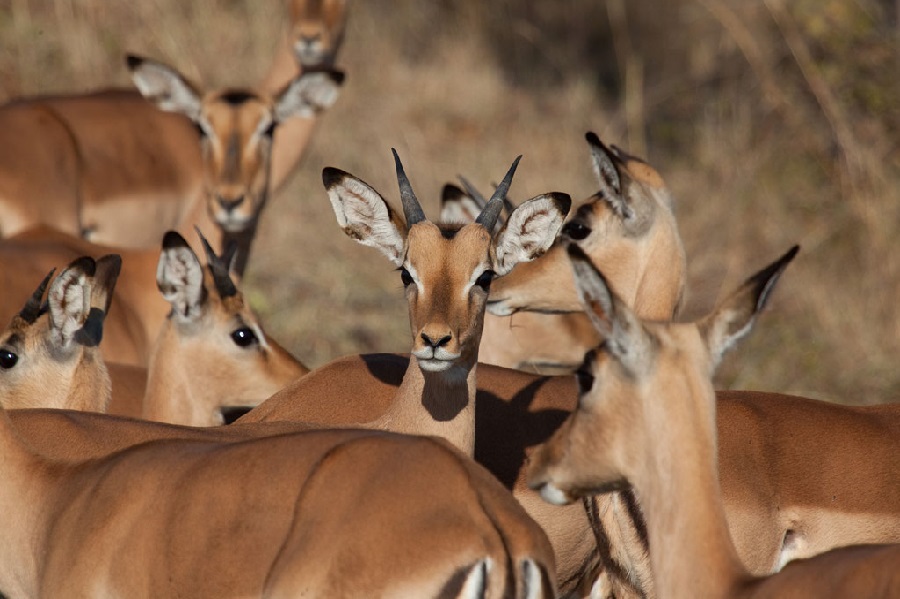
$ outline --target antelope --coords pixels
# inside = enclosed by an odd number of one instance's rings
[[[555,434],[533,454],[528,469],[529,484],[549,502],[562,505],[593,494],[632,487],[645,510],[652,574],[660,597],[805,597],[894,596],[900,593],[900,545],[870,545],[849,547],[788,564],[779,573],[758,579],[745,569],[731,540],[716,466],[716,397],[710,377],[724,352],[749,332],[767,302],[780,275],[795,256],[797,247],[749,279],[703,320],[686,324],[652,322],[640,319],[612,289],[583,253],[574,245],[570,248],[576,282],[590,320],[606,341],[587,355],[576,376],[581,390],[577,408]],[[896,452],[885,465],[896,463]]]
[[[107,255],[96,261],[88,256],[72,261],[51,283],[52,271],[43,280],[0,337],[0,405],[7,409],[16,408],[43,407],[105,411],[110,392],[110,379],[98,349],[105,319],[122,262],[118,255]]]
[[[352,597],[369,596],[554,597],[553,554],[542,531],[487,472],[440,439],[396,435],[380,431],[308,431],[226,443],[204,439],[207,429],[184,429],[185,437],[155,440],[92,459],[57,461],[36,452],[23,441],[6,411],[0,409],[0,441],[4,484],[0,493],[4,533],[0,546],[0,586],[7,597],[179,596]],[[92,415],[106,437],[128,436],[132,429],[167,429],[167,425]],[[378,550],[359,553],[370,546]]]
[[[301,72],[333,68],[344,38],[349,0],[289,0],[289,28],[281,43],[271,66],[260,85],[263,90],[274,93],[282,89]],[[274,142],[277,150],[272,157],[272,190],[278,191],[294,170],[301,157],[305,144],[297,144],[294,140],[309,138],[316,121],[292,119],[285,122],[275,131]]]
[[[308,369],[265,333],[231,276],[229,269],[234,260],[236,249],[234,243],[219,257],[204,236],[199,235],[208,261],[205,270],[184,237],[171,230],[164,237],[156,276],[157,286],[172,308],[162,326],[152,351],[143,400],[138,405],[114,394],[110,412],[154,420],[194,426],[211,426],[223,424],[223,410],[231,406],[251,406],[262,401],[295,379],[307,373]]]
[[[585,136],[590,147],[593,169],[600,184],[600,190],[582,202],[564,228],[568,236],[582,240],[588,254],[609,273],[610,283],[643,318],[670,319],[679,311],[683,300],[686,272],[686,259],[673,211],[673,200],[662,179],[654,169],[640,159],[630,156],[615,146],[608,147],[591,131]],[[542,257],[520,268],[492,288],[485,319],[485,331],[479,355],[482,362],[541,374],[569,374],[579,365],[584,352],[600,342],[580,308],[563,250],[556,245]],[[463,178],[463,188],[446,186],[442,195],[443,218],[465,222],[473,209],[483,202],[479,192]]]
[[[166,230],[198,226],[208,234],[239,241],[242,251],[237,267],[242,273],[259,215],[276,180],[271,177],[272,154],[281,151],[271,138],[279,124],[295,116],[309,125],[280,141],[295,156],[308,143],[313,119],[335,102],[344,75],[337,71],[319,71],[299,75],[282,90],[274,94],[246,89],[220,89],[204,94],[173,68],[155,61],[130,55],[126,61],[138,91],[108,90],[79,95],[24,98],[0,107],[0,124],[22,140],[35,139],[38,143],[9,146],[0,153],[0,232],[4,237],[38,224],[46,224],[100,244],[129,247],[153,247]]]
[[[94,244],[81,238],[44,226],[39,226],[24,231],[11,238],[0,240],[0,259],[3,263],[0,278],[5,294],[0,297],[0,318],[12,317],[19,309],[19,298],[33,291],[35,273],[45,273],[51,269],[70,262],[82,256],[121,255],[123,265],[109,311],[104,319],[102,353],[108,362],[111,358],[120,365],[147,367],[153,341],[165,319],[168,305],[154,287],[155,276],[159,255],[157,250],[132,249]]]

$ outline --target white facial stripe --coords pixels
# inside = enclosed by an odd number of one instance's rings
[[[404,263],[404,267],[412,278],[418,289],[420,293],[424,293],[424,288],[420,281],[416,270],[408,260]]]
[[[487,271],[491,269],[491,265],[487,263],[481,263],[478,267],[474,269],[469,281],[463,290],[462,296],[464,298],[468,297],[469,292],[475,284],[479,277]]]

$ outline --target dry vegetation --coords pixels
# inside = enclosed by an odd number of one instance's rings
[[[606,0],[460,2],[403,0],[356,0],[341,62],[349,77],[339,104],[323,119],[314,142],[292,182],[270,203],[248,271],[251,295],[270,331],[311,366],[345,353],[407,350],[408,329],[398,276],[376,252],[358,246],[339,232],[320,184],[321,167],[332,164],[364,178],[392,199],[397,197],[389,147],[397,147],[428,214],[436,215],[440,185],[460,172],[484,187],[501,176],[516,154],[525,154],[512,194],[517,200],[555,189],[581,198],[595,190],[583,136],[586,129],[644,156],[664,174],[673,190],[689,260],[689,316],[707,309],[719,293],[796,242],[804,246],[800,258],[789,271],[761,328],[729,361],[719,380],[721,386],[777,390],[854,403],[887,401],[900,396],[900,204],[900,106],[897,75],[900,58],[896,5],[882,0],[680,0],[673,2]],[[253,84],[263,77],[283,25],[283,8],[278,0],[13,0],[0,5],[0,88],[4,97],[128,85],[121,57],[127,50],[166,60],[205,84]]]

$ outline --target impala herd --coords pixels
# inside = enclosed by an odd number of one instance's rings
[[[566,193],[548,192],[516,205],[508,199],[519,156],[487,200],[468,180],[445,186],[438,220],[426,217],[397,152],[393,151],[401,209],[357,176],[328,166],[321,178],[339,227],[356,242],[375,248],[396,268],[409,310],[411,353],[345,356],[310,371],[266,333],[244,296],[241,281],[261,213],[298,163],[320,114],[336,102],[345,76],[335,66],[349,11],[346,0],[291,0],[287,33],[260,87],[203,91],[168,65],[135,55],[125,61],[137,89],[18,99],[0,107],[0,124],[11,142],[0,147],[1,310],[12,320],[0,336],[0,594],[4,597],[437,597],[445,598],[770,597],[900,597],[900,465],[900,409],[895,405],[849,407],[774,393],[714,390],[711,377],[723,354],[751,330],[798,247],[750,278],[697,323],[676,323],[685,293],[686,260],[670,193],[656,169],[588,132],[586,139],[599,191],[575,204]]]

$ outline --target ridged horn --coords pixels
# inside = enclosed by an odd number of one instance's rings
[[[218,256],[198,227],[194,227],[203,245],[207,259],[207,265],[213,276],[214,284],[219,295],[223,299],[237,294],[237,289],[230,275],[230,267],[237,250],[237,244],[233,242],[229,243],[222,256]]]
[[[405,173],[399,157],[395,149],[391,148],[395,160],[397,177],[400,190],[402,204],[408,229],[415,224],[426,220],[425,215],[413,191],[410,183]]]
[[[504,202],[519,162],[522,157],[520,154],[514,161],[501,182],[497,187],[476,221],[478,223],[485,227],[489,232],[493,232],[495,226],[498,218],[504,206]]]
[[[55,271],[54,267],[46,276],[39,285],[33,294],[28,300],[19,314],[20,318],[29,324],[33,324],[41,314],[42,301],[48,285]]]

